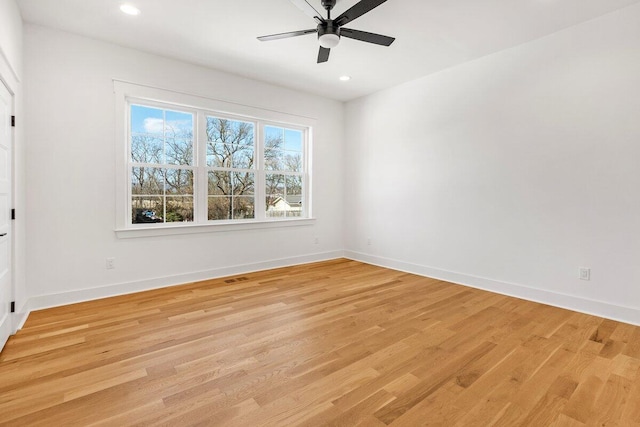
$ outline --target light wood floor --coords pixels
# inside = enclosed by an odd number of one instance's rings
[[[291,425],[392,426],[440,425],[451,426],[525,426],[640,425],[640,327],[634,326],[346,260],[336,260],[209,281],[40,311],[31,314],[24,329],[9,341],[0,358],[0,424],[13,426],[162,425],[287,426]]]

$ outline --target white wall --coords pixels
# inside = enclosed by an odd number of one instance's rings
[[[17,125],[14,131],[13,152],[13,177],[14,181],[13,206],[18,214],[17,218],[14,224],[12,239],[13,245],[13,279],[14,287],[13,298],[16,303],[16,315],[11,329],[15,330],[26,317],[25,305],[27,300],[26,278],[25,274],[26,268],[26,222],[24,214],[26,210],[25,195],[25,156],[26,152],[23,135],[24,125],[23,120],[23,86],[22,82],[23,54],[23,29],[21,16],[15,0],[0,0],[0,79],[12,93],[14,105],[13,112],[17,119]]]
[[[640,24],[640,5],[635,5],[549,36],[346,104],[345,223],[347,252],[350,257],[620,319],[640,324]],[[592,268],[592,281],[577,280],[579,266]]]
[[[19,9],[15,0],[0,0],[0,58],[12,68],[12,77],[19,78],[22,74],[22,21]],[[8,76],[2,76],[7,80]]]
[[[244,271],[338,256],[343,247],[340,209],[335,207],[342,198],[342,170],[336,158],[342,158],[343,107],[340,103],[74,35],[27,24],[25,28],[25,67],[28,140],[28,280],[31,309],[46,306]],[[315,118],[313,154],[313,203],[315,224],[309,226],[157,237],[118,239],[115,234],[115,132],[113,78],[294,114]],[[116,270],[105,270],[106,257],[115,257]],[[314,244],[314,236],[319,237],[319,244]]]

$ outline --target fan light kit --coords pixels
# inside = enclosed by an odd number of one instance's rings
[[[339,44],[340,38],[337,34],[323,34],[318,37],[319,43],[322,47],[329,49],[336,47]]]
[[[346,75],[339,77],[340,82],[341,81],[346,81],[344,82],[351,80],[351,77]]]
[[[327,62],[329,58],[330,49],[334,48],[339,44],[341,36],[357,40],[384,46],[390,46],[394,42],[395,38],[373,33],[356,30],[342,27],[348,23],[367,13],[388,0],[362,0],[334,19],[331,19],[331,11],[336,4],[336,0],[321,0],[321,4],[327,12],[327,19],[323,18],[321,14],[309,3],[309,0],[289,0],[295,5],[317,22],[317,28],[313,29],[303,30],[258,37],[259,41],[268,41],[305,35],[308,34],[317,33],[320,46],[317,62],[320,63]]]

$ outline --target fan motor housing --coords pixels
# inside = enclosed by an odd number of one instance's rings
[[[318,38],[326,34],[334,34],[338,36],[340,36],[340,27],[336,25],[335,25],[333,20],[328,20],[318,25],[317,29],[318,31]]]

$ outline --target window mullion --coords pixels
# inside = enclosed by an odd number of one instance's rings
[[[207,125],[206,121],[206,117],[203,111],[197,111],[197,135],[196,139],[197,149],[197,156],[196,160],[197,170],[196,174],[197,178],[194,184],[196,194],[194,194],[197,212],[196,222],[205,224],[208,220],[208,182],[207,159],[207,143],[208,141],[206,129]]]
[[[266,205],[265,182],[265,172],[264,149],[265,142],[264,141],[264,125],[262,122],[258,122],[256,129],[256,141],[255,148],[256,152],[255,154],[256,158],[255,165],[256,170],[255,173],[255,186],[254,190],[255,198],[255,218],[258,220],[264,220],[266,216]]]
[[[311,202],[310,198],[311,190],[311,170],[310,172],[311,164],[311,140],[310,129],[305,129],[302,150],[303,154],[302,173],[301,172],[302,180],[302,213],[303,217],[311,217]]]

